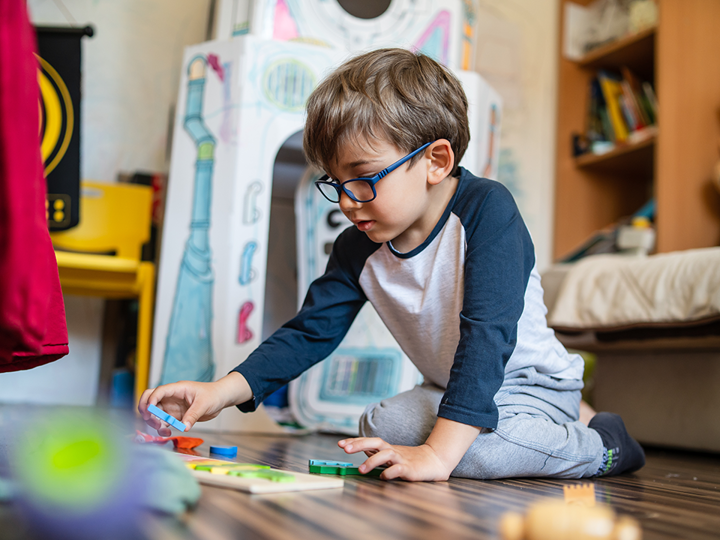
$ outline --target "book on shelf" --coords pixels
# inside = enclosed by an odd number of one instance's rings
[[[624,117],[622,106],[622,90],[621,81],[612,74],[606,71],[599,71],[598,78],[605,102],[607,110],[611,123],[615,143],[624,143],[630,130]]]
[[[627,68],[623,67],[619,72],[601,70],[590,80],[586,133],[581,137],[584,141],[584,151],[599,154],[612,150],[616,145],[635,144],[656,135],[656,126],[655,128],[657,103],[651,83],[641,80]]]

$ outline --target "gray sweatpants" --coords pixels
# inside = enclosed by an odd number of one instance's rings
[[[483,429],[453,472],[451,476],[478,479],[491,479],[513,477],[538,477],[583,478],[593,476],[602,464],[603,446],[599,433],[578,421],[582,381],[558,379],[536,372],[534,368],[527,368],[508,374],[495,399],[499,412],[499,422],[496,429]],[[368,406],[360,420],[360,436],[381,438],[390,444],[416,446],[424,443],[435,425],[438,409],[444,390],[434,385],[427,383],[376,404]]]

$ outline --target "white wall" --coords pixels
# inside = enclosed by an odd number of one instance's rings
[[[62,0],[27,0],[32,22],[41,25],[93,25],[96,36],[82,39],[83,71],[81,141],[81,173],[83,178],[115,182],[118,171],[133,171],[137,170],[166,171],[166,149],[170,110],[177,96],[183,50],[185,46],[204,41],[208,19],[209,0]]]
[[[554,193],[554,159],[555,151],[559,0],[478,0],[475,68],[503,97],[500,168],[498,177],[513,193],[535,243],[538,267],[541,271],[551,264]]]
[[[205,41],[210,0],[27,0],[33,24],[66,26],[91,24],[95,29],[94,38],[83,38],[83,61],[81,143],[81,177],[113,183],[120,171],[132,172],[139,170],[167,172],[166,146],[170,112],[177,96],[183,50],[185,46]],[[83,297],[65,297],[71,354],[57,362],[27,371],[0,375],[0,401],[86,405],[96,402],[101,348],[101,330],[103,300]]]

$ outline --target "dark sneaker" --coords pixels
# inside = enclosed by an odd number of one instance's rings
[[[629,435],[622,419],[619,415],[606,412],[599,412],[589,421],[589,427],[598,432],[601,437],[604,446],[608,453],[608,460],[599,476],[614,476],[625,473],[630,473],[638,470],[645,465],[645,455],[641,445]]]

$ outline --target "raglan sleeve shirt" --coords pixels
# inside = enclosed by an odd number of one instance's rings
[[[378,246],[365,237],[357,244],[357,235],[354,239],[349,228],[337,238],[332,250],[325,273],[311,284],[302,307],[298,314],[259,346],[245,361],[233,370],[244,376],[253,391],[253,399],[237,406],[242,412],[252,412],[270,394],[312,366],[330,355],[341,342],[367,298],[358,284],[358,276],[362,270],[361,263],[367,257],[357,257],[358,251],[374,251]]]
[[[505,367],[516,346],[518,333],[518,323],[523,312],[525,292],[535,261],[534,248],[529,234],[510,192],[499,183],[481,179],[469,186],[455,204],[454,210],[460,217],[465,229],[467,246],[464,267],[464,296],[460,319],[460,336],[446,390],[439,407],[438,416],[469,425],[494,429],[498,422],[498,409],[493,399],[503,382]]]

